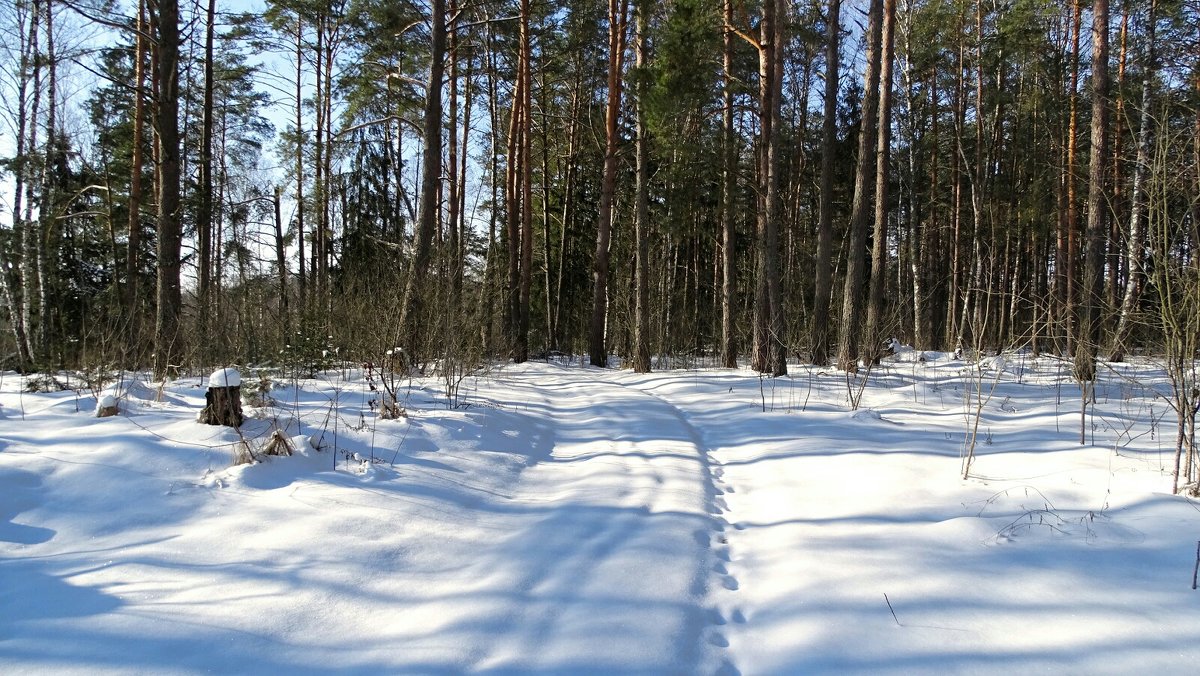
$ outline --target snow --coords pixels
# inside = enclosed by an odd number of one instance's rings
[[[235,368],[224,368],[216,371],[211,374],[208,381],[208,387],[213,388],[238,387],[241,385],[241,376],[239,371]]]
[[[943,354],[902,351],[871,372],[859,409],[850,410],[844,373],[792,365],[792,377],[762,380],[751,371],[717,369],[642,373],[548,364],[497,367],[462,382],[457,410],[448,408],[442,381],[415,381],[404,393],[408,419],[376,420],[361,376],[332,371],[315,380],[277,381],[273,406],[254,409],[240,431],[254,449],[280,428],[296,454],[230,467],[239,431],[194,424],[208,381],[192,377],[159,385],[126,380],[100,394],[123,399],[119,417],[93,418],[96,401],[79,392],[25,393],[16,374],[0,377],[0,673],[106,673],[708,673],[737,674],[952,672],[1190,673],[1200,654],[1200,604],[1190,582],[1200,533],[1200,505],[1169,493],[1173,418],[1154,393],[1166,380],[1153,364],[1113,365],[1123,376],[1101,382],[1085,445],[1079,445],[1079,411],[1068,365],[1009,354],[981,379],[974,365]],[[971,477],[963,480],[961,455],[980,382],[985,400]]]

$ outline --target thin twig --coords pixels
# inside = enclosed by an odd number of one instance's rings
[[[885,601],[887,603],[888,607],[892,614],[897,626],[903,626],[899,621],[894,610],[886,593],[884,593]]]
[[[1197,549],[1196,562],[1194,568],[1192,589],[1195,590],[1197,589],[1197,578],[1200,573],[1200,540],[1197,544]]]

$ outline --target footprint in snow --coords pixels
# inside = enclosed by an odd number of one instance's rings
[[[718,647],[725,648],[729,646],[729,641],[724,635],[718,632],[714,632],[708,641],[713,645]]]
[[[726,575],[722,581],[724,588],[731,591],[735,591],[739,589],[739,584],[737,579],[732,576]]]

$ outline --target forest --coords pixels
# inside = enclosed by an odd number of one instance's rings
[[[1200,0],[0,0],[0,674],[270,674],[1194,674],[1200,654],[1200,130]]]
[[[1,8],[0,275],[5,309],[2,355],[6,368],[152,367],[157,375],[217,363],[269,364],[401,359],[406,368],[470,368],[487,360],[576,353],[603,367],[615,356],[638,371],[701,361],[782,376],[791,363],[832,364],[849,373],[875,361],[893,338],[918,349],[978,354],[1015,349],[1072,359],[1079,382],[1094,380],[1097,362],[1148,352],[1191,368],[1200,330],[1200,4],[1194,0],[1073,0],[608,0],[270,0],[260,6],[213,0],[17,0]]]

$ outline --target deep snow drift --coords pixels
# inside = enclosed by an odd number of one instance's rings
[[[1200,504],[1169,494],[1174,417],[1154,391],[1164,380],[1150,363],[1107,370],[1080,446],[1078,391],[1058,362],[1013,356],[982,370],[944,355],[919,363],[909,353],[874,370],[855,412],[843,373],[792,366],[792,377],[766,381],[747,370],[664,371],[645,375],[560,364],[508,365],[462,380],[457,409],[449,409],[440,379],[406,381],[400,393],[407,418],[378,420],[362,373],[330,371],[313,380],[276,379],[272,405],[251,410],[241,433],[254,451],[280,428],[296,454],[230,468],[238,433],[195,423],[208,378],[193,377],[158,386],[127,378],[100,392],[27,393],[14,373],[0,379],[0,673],[206,672],[527,673],[1105,672],[1191,673],[1200,658],[1200,592],[1190,589],[1200,529]],[[974,414],[968,400],[983,403],[971,479],[962,480],[962,456]],[[96,394],[117,397],[119,416],[95,418]]]

